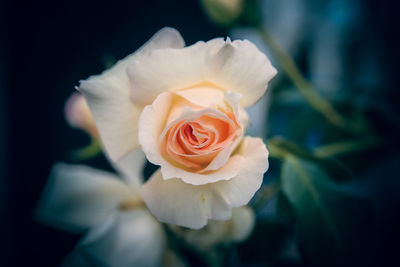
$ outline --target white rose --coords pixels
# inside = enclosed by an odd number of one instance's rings
[[[84,236],[78,243],[75,250],[70,254],[63,266],[92,266],[94,262],[101,266],[116,266],[120,267],[139,266],[162,266],[168,250],[165,233],[162,226],[142,204],[139,188],[141,181],[141,171],[144,157],[141,152],[138,150],[130,154],[129,159],[133,160],[135,164],[123,164],[119,166],[120,177],[108,172],[81,165],[55,164],[46,187],[36,210],[36,219],[51,226],[75,232],[86,232]]]
[[[120,61],[112,68],[102,74],[81,82],[78,89],[83,93],[90,107],[106,151],[112,160],[118,162],[131,151],[141,146],[149,161],[162,167],[142,187],[141,192],[144,200],[151,212],[161,221],[191,228],[200,228],[207,224],[207,219],[226,220],[232,216],[232,208],[246,205],[262,183],[263,174],[268,169],[268,151],[260,138],[244,137],[244,133],[247,126],[247,115],[244,108],[257,102],[265,92],[269,81],[277,73],[268,59],[249,41],[216,39],[206,42],[198,42],[192,46],[184,47],[184,41],[175,29],[165,28],[159,32],[137,52]]]

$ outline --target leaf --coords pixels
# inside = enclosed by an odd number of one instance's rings
[[[299,159],[293,156],[287,156],[282,167],[281,179],[283,191],[295,211],[300,249],[305,261],[312,266],[347,266],[362,262],[368,262],[368,253],[365,253],[368,248],[368,241],[371,237],[369,206],[367,202],[342,190],[340,186],[334,183],[326,172],[317,165],[310,162]]]

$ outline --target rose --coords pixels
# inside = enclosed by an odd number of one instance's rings
[[[207,15],[214,21],[220,24],[224,25],[228,25],[234,22],[238,19],[242,12],[244,8],[244,0],[202,0],[201,3]]]
[[[199,42],[191,46],[185,47],[182,38],[176,30],[165,28],[159,32],[143,47],[136,53],[117,63],[114,67],[100,75],[81,82],[79,88],[87,100],[106,150],[112,160],[118,162],[133,150],[141,146],[149,161],[162,167],[142,187],[141,191],[144,201],[153,214],[161,221],[193,228],[202,228],[209,219],[225,220],[231,217],[233,207],[246,205],[261,185],[263,176],[268,167],[268,151],[260,138],[243,137],[247,124],[247,115],[244,108],[253,104],[264,94],[269,81],[276,73],[268,59],[250,41],[235,41],[216,39],[206,42]]]

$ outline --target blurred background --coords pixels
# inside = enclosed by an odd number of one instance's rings
[[[379,138],[378,145],[347,154],[331,157],[328,169],[333,169],[334,180],[345,181],[346,190],[369,200],[372,216],[364,223],[370,225],[364,251],[375,266],[391,266],[393,261],[398,262],[400,213],[400,152],[399,136],[400,132],[399,77],[399,41],[398,6],[395,1],[355,0],[259,0],[256,10],[247,9],[240,19],[214,16],[202,3],[210,1],[70,1],[11,2],[2,4],[0,11],[0,239],[1,266],[57,266],[81,237],[44,226],[33,220],[33,212],[53,164],[58,161],[69,161],[68,152],[85,145],[90,141],[85,134],[69,127],[64,118],[64,105],[80,79],[102,72],[107,65],[135,51],[157,31],[166,25],[179,30],[188,45],[200,40],[229,36],[233,39],[250,39],[269,56],[280,72],[273,82],[267,95],[250,111],[253,121],[248,133],[267,138],[279,135],[309,151],[331,142],[359,139],[357,135],[333,128],[321,116],[306,105],[304,100],[280,66],[280,60],[268,46],[254,25],[262,25],[279,45],[294,60],[305,77],[322,97],[332,103],[349,118],[354,110],[366,120],[370,130]],[[250,239],[238,248],[241,259],[249,266],[308,266],[303,253],[295,244],[299,241],[291,237],[297,230],[291,226],[293,221],[271,224],[270,218],[276,218],[276,200],[272,198],[258,215],[261,222]],[[279,176],[279,163],[272,159],[271,169],[266,176],[266,184]],[[110,168],[105,159],[100,157],[87,162]],[[277,251],[283,242],[287,245],[282,251]],[[228,265],[235,265],[233,260]]]

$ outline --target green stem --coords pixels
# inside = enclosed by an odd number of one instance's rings
[[[375,137],[368,137],[366,138],[361,138],[356,140],[352,140],[332,143],[315,148],[313,152],[314,155],[319,158],[326,158],[336,156],[338,155],[365,149],[375,146],[381,143],[381,140]]]
[[[305,158],[322,159],[337,156],[343,154],[350,153],[370,148],[378,145],[384,142],[376,136],[368,136],[368,137],[336,142],[320,146],[316,148],[312,151],[308,151],[303,149],[295,144],[280,137],[272,137],[266,141],[268,148],[269,152],[269,156],[272,158],[283,159],[291,155],[295,155],[298,157]]]
[[[70,153],[70,156],[73,160],[78,161],[86,160],[95,156],[96,156],[101,153],[101,144],[99,139],[97,138],[93,138],[92,137],[91,142],[89,145],[79,149],[75,150]]]
[[[333,106],[333,105],[322,97],[313,89],[311,85],[303,76],[293,60],[292,59],[263,27],[259,26],[257,29],[262,38],[279,62],[282,68],[311,107],[321,114],[332,124],[346,131],[363,132],[365,131],[365,125],[359,121],[351,121],[342,116]]]

